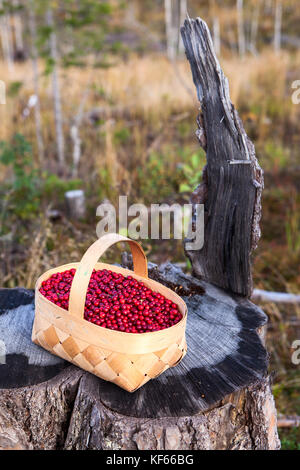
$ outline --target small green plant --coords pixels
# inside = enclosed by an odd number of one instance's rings
[[[15,214],[23,219],[30,218],[39,211],[39,197],[40,193],[38,173],[34,166],[31,146],[21,134],[15,134],[11,141],[12,142],[0,141],[0,163],[12,169],[12,179],[4,185],[4,191],[9,196],[6,200],[6,204],[8,209],[12,210]]]
[[[125,144],[130,138],[130,132],[128,128],[124,127],[120,129],[115,131],[114,136],[114,142],[117,144]]]
[[[179,190],[181,193],[188,192],[192,192],[195,188],[200,182],[202,177],[202,172],[204,164],[203,154],[199,152],[200,153],[194,153],[190,158],[190,164],[186,163],[181,166],[182,175],[184,180],[184,182],[180,184]]]
[[[13,98],[17,96],[19,92],[23,85],[23,82],[19,81],[14,81],[10,83],[7,94],[8,94],[9,97]]]
[[[299,214],[295,209],[288,214],[288,219],[286,223],[286,236],[288,249],[290,253],[290,254],[294,254],[296,257],[300,252],[300,233],[299,229],[300,225],[300,216]]]
[[[2,227],[4,221],[10,213],[24,220],[33,218],[40,212],[41,208],[42,202],[60,202],[63,198],[65,192],[82,186],[81,179],[63,180],[56,175],[47,173],[39,174],[38,170],[34,167],[34,163],[31,146],[22,134],[16,134],[9,143],[5,141],[0,142],[0,164],[1,164],[11,169],[11,175],[3,186],[1,193],[2,205],[0,218]]]
[[[178,174],[174,172],[171,164],[169,164],[168,153],[164,154],[162,153],[154,152],[150,154],[149,158],[143,167],[141,166],[137,167],[137,172],[138,182],[137,186],[139,190],[138,196],[143,198],[146,202],[161,201],[169,197],[176,188],[178,184],[177,180]]]
[[[284,147],[284,146],[270,140],[268,140],[264,145],[263,154],[264,160],[261,160],[264,162],[264,166],[270,169],[280,169],[284,168],[288,166],[289,158],[289,150]]]
[[[53,200],[62,201],[64,197],[65,192],[71,190],[80,188],[82,185],[82,181],[79,179],[63,180],[56,175],[46,173],[42,175],[43,179],[41,183],[42,183],[42,195],[49,199]]]
[[[284,450],[300,450],[299,433],[299,432],[298,428],[293,428],[287,432],[282,432],[284,431],[279,430],[279,434],[281,441],[281,449]]]

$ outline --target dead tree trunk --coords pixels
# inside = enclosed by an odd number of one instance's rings
[[[261,211],[261,195],[263,184],[262,171],[256,159],[254,146],[247,136],[237,112],[230,100],[228,82],[224,75],[214,51],[211,37],[206,23],[200,19],[195,20],[186,20],[182,30],[182,34],[188,60],[189,60],[202,111],[198,120],[199,129],[197,133],[200,144],[206,151],[207,164],[203,173],[203,181],[193,193],[192,202],[205,205],[205,243],[200,251],[186,251],[191,261],[195,275],[202,277],[216,285],[242,295],[250,296],[252,289],[251,264],[250,259],[251,251],[256,247],[260,234],[259,222]]]

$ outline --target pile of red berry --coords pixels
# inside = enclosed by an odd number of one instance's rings
[[[126,277],[119,273],[104,269],[104,270],[93,271],[86,296],[84,316],[86,320],[102,327],[129,333],[140,333],[156,331],[171,327],[180,321],[182,317],[177,305],[159,293],[151,290],[142,282],[130,276]],[[47,280],[42,283],[40,291],[48,300],[67,310],[71,285],[75,272],[75,268],[63,272],[54,274]]]

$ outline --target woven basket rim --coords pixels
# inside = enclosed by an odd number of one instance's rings
[[[144,278],[136,274],[131,270],[117,266],[105,263],[99,263],[95,263],[95,269],[109,269],[113,271],[116,268],[145,283],[145,281],[158,286],[163,286],[164,290],[170,291],[178,300],[181,308],[182,318],[178,323],[162,330],[152,332],[138,333],[133,333],[123,332],[102,327],[89,322],[85,318],[75,319],[79,322],[83,322],[83,324],[93,328],[100,333],[101,330],[114,336],[119,334],[134,338],[139,337],[147,337],[151,334],[151,338],[163,336],[168,332],[172,332],[186,322],[187,314],[187,307],[184,301],[177,293],[160,283],[149,278]],[[42,282],[47,279],[46,275],[51,275],[63,268],[63,270],[71,269],[79,265],[79,262],[72,262],[74,263],[69,263],[52,268],[44,272],[37,280],[35,286],[35,295],[40,297],[45,302],[54,310],[61,312],[65,316],[69,317],[70,320],[74,320],[74,316],[67,310],[58,306],[46,298],[39,290]]]

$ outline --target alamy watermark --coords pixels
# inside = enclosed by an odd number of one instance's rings
[[[293,90],[294,89],[296,90],[292,93],[292,97],[291,97],[293,104],[300,104],[300,80],[297,80],[293,81],[291,86]]]
[[[128,206],[127,196],[119,196],[118,215],[116,208],[109,202],[100,204],[97,208],[96,213],[102,219],[97,223],[96,231],[98,238],[107,233],[117,232],[136,240],[140,239],[163,240],[168,240],[172,238],[177,240],[186,239],[186,249],[191,251],[202,249],[204,242],[204,204],[186,204],[182,205],[178,204],[153,204],[149,207],[141,203],[136,203]]]
[[[293,340],[292,346],[291,346],[294,351],[291,357],[291,360],[292,364],[296,365],[300,365],[300,340],[295,340],[294,342]]]

